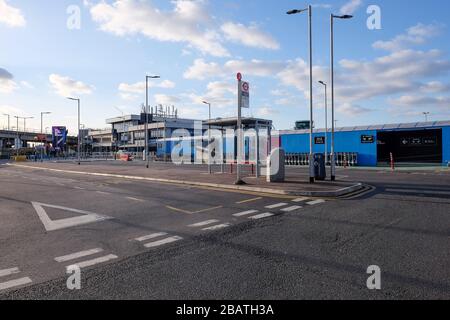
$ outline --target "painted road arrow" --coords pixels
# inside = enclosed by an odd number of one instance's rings
[[[98,214],[91,212],[70,208],[36,202],[32,202],[32,204],[44,226],[47,231],[52,231],[93,223],[108,220],[113,218],[108,216]],[[81,214],[82,216],[63,219],[51,220],[44,208],[44,207],[58,209],[70,212]]]

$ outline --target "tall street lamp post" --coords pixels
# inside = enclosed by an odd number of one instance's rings
[[[51,114],[51,112],[41,112],[41,122],[40,131],[41,135],[44,134],[43,129],[43,116],[46,115]],[[41,149],[41,162],[43,162],[44,151],[45,143],[43,143],[43,145]]]
[[[10,115],[8,114],[2,114],[8,117],[8,132],[10,129]]]
[[[325,162],[327,165],[328,159],[328,117],[327,94],[327,85],[325,82],[321,81],[318,82],[323,85],[325,89],[325,133]]]
[[[428,117],[430,114],[430,112],[423,112],[423,113],[425,117],[425,122],[428,122]]]
[[[297,14],[308,11],[309,23],[309,54],[310,84],[310,116],[310,146],[309,165],[310,179],[310,183],[314,183],[315,181],[314,165],[313,160],[313,101],[313,73],[312,68],[313,70],[312,61],[313,54],[312,43],[312,6],[309,4],[308,8],[299,10],[295,9],[287,12],[288,15]]]
[[[77,146],[78,158],[78,165],[81,165],[80,150],[81,139],[80,134],[80,99],[78,98],[74,98],[68,97],[69,100],[77,101],[78,107],[78,142]]]
[[[149,168],[149,144],[148,125],[149,120],[148,117],[149,108],[148,101],[148,80],[151,79],[158,79],[161,77],[159,76],[148,76],[147,74],[146,79],[146,97],[145,116],[145,152],[144,159],[146,162],[146,167]]]
[[[212,151],[210,147],[211,141],[211,103],[204,101],[202,102],[207,105],[208,105],[209,109],[209,117],[208,124],[209,122],[208,129],[208,170],[209,174],[212,174],[211,161],[211,155]]]
[[[350,19],[354,17],[350,15],[343,15],[339,16],[331,14],[330,17],[330,52],[331,60],[330,58],[331,64],[330,72],[331,84],[331,97],[332,119],[331,154],[331,181],[336,181],[336,175],[335,152],[335,118],[334,95],[334,19]]]

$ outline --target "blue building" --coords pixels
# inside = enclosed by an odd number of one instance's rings
[[[396,163],[422,163],[443,164],[447,165],[450,161],[450,121],[401,124],[393,124],[337,128],[335,132],[335,153],[357,154],[357,166],[373,166],[382,165],[390,162],[391,152]],[[289,154],[309,154],[309,130],[279,131],[279,144]],[[314,130],[314,152],[325,153],[325,142],[328,146],[328,154],[331,150],[331,129],[327,133],[323,130]]]

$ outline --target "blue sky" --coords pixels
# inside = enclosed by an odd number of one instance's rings
[[[243,114],[273,119],[276,129],[292,129],[295,120],[308,119],[308,62],[307,15],[286,16],[285,11],[294,8],[302,8],[308,4],[297,0],[261,1],[209,0],[187,1],[147,0],[77,0],[63,1],[0,0],[0,127],[7,126],[4,114],[36,117],[26,125],[38,129],[40,111],[51,111],[43,126],[66,125],[74,132],[76,127],[76,105],[63,97],[68,95],[80,97],[82,101],[82,123],[91,128],[106,128],[105,118],[121,115],[117,108],[126,113],[138,113],[145,98],[143,83],[146,74],[162,75],[161,81],[153,81],[150,90],[150,105],[161,103],[176,106],[183,117],[202,119],[208,116],[207,107],[200,102],[207,99],[212,103],[214,118],[236,115],[235,74],[239,70],[251,84],[251,108]],[[356,0],[313,1],[314,59],[314,92],[315,120],[320,127],[324,127],[324,102],[323,89],[316,81],[329,82],[329,13],[350,13],[356,17],[351,20],[337,20],[335,24],[336,114],[339,126],[420,121],[424,119],[422,112],[428,111],[432,120],[450,119],[450,41],[449,30],[450,2],[446,0],[411,1],[403,0],[374,1]],[[377,5],[381,11],[381,30],[369,30],[366,23],[369,16],[366,11],[369,5]],[[75,21],[68,8],[74,5],[80,9],[80,29],[68,28],[66,23]]]

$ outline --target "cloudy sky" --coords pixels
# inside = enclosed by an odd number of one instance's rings
[[[82,98],[82,123],[89,127],[104,128],[106,118],[120,115],[120,110],[126,113],[138,113],[145,98],[145,74],[161,74],[161,80],[151,82],[150,105],[161,103],[177,106],[182,117],[205,119],[208,114],[207,107],[200,102],[205,99],[212,103],[214,118],[236,115],[236,72],[241,72],[251,85],[251,108],[243,114],[273,119],[276,129],[292,129],[295,120],[308,119],[308,60],[307,15],[286,16],[286,10],[305,6],[300,0],[181,0],[177,1],[159,0],[0,0],[0,128],[6,127],[7,119],[4,114],[36,117],[26,125],[38,129],[40,111],[51,111],[44,126],[65,125],[74,131],[76,127],[76,105],[64,97],[74,96]],[[335,27],[336,99],[338,126],[422,121],[424,111],[428,111],[432,120],[450,120],[450,35],[449,31],[450,5],[449,0],[374,0],[313,0],[314,56],[314,91],[315,119],[320,127],[324,125],[324,101],[323,88],[317,81],[329,81],[329,13],[355,15],[353,20],[337,20]],[[381,30],[371,30],[367,27],[368,7],[374,4],[381,8]]]

